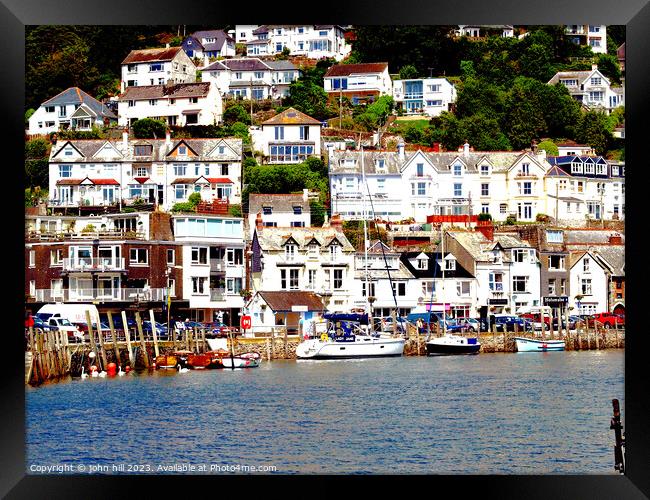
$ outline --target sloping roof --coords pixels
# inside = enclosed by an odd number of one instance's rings
[[[322,125],[320,121],[305,114],[293,108],[289,108],[284,111],[263,122],[262,125],[283,125],[306,124]]]
[[[413,252],[405,252],[400,255],[400,260],[415,278],[422,279],[442,278],[442,270],[438,262],[442,259],[442,252],[427,252],[424,254],[428,257],[426,269],[419,269],[412,265],[410,260],[417,258],[422,252],[417,251]],[[445,278],[473,278],[475,277],[456,260],[455,270],[445,270]],[[453,254],[449,252],[445,252],[446,257]]]
[[[269,66],[268,66],[258,58],[243,58],[241,59],[226,59],[219,62],[223,65],[228,68],[232,71],[262,71],[269,70]]]
[[[546,177],[571,177],[571,175],[556,166],[552,166],[546,173]]]
[[[308,212],[310,209],[309,200],[303,200],[303,194],[274,194],[252,193],[249,196],[249,206],[248,210],[249,214],[256,214],[263,209],[261,207],[271,206],[274,212],[286,212],[293,213],[293,206],[301,206],[304,212]]]
[[[270,67],[274,70],[278,71],[285,70],[295,70],[298,68],[294,64],[287,60],[279,60],[277,61],[267,61],[265,64]]]
[[[61,179],[56,182],[57,185],[80,185],[86,180],[90,181],[93,185],[119,185],[118,181],[114,179],[105,179],[107,178],[99,179],[92,179],[87,177],[82,179],[70,179],[72,178]]]
[[[268,33],[269,31],[268,25],[263,25],[259,27],[252,31],[252,34],[257,34]]]
[[[291,312],[293,306],[307,306],[309,311],[322,311],[325,309],[321,298],[313,292],[299,291],[258,291],[258,295],[265,301],[272,311],[277,312]]]
[[[198,31],[191,34],[190,36],[199,42],[206,51],[215,50],[220,50],[223,46],[226,40],[234,41],[234,39],[227,34],[222,30],[208,30],[204,31]],[[202,38],[214,38],[216,42],[206,43],[202,43]]]
[[[339,231],[332,227],[293,227],[289,228],[273,227],[265,227],[261,230],[256,230],[259,246],[264,251],[283,251],[283,245],[290,237],[301,247],[306,247],[313,238],[322,246],[326,246],[336,238],[342,244],[342,251],[347,252],[354,252],[355,250],[343,232]]]
[[[156,48],[150,49],[132,50],[122,62],[123,65],[126,64],[161,61],[171,61],[179,52],[183,50],[182,47],[172,47],[168,48]]]
[[[87,106],[98,115],[110,118],[117,119],[116,115],[107,107],[96,99],[77,87],[71,87],[42,103],[41,106],[50,106],[76,104],[84,104]]]
[[[491,250],[498,244],[506,250],[510,248],[514,248],[531,247],[530,243],[521,239],[514,233],[494,233],[493,240],[488,240],[481,232],[475,231],[448,231],[447,233],[457,241],[471,254],[475,261],[491,261]],[[511,262],[511,257],[509,252],[504,252],[503,262]]]
[[[343,64],[332,65],[324,76],[325,77],[348,76],[353,74],[376,73],[380,73],[388,68],[388,62],[380,62],[378,63]]]
[[[389,268],[389,270],[378,268],[372,268],[367,270],[367,271],[362,268],[355,270],[355,279],[363,280],[367,274],[369,279],[377,280],[378,279],[388,279],[388,275],[390,274],[390,278],[397,280],[413,279],[414,275],[410,271],[403,262],[399,261],[399,265],[398,269]],[[363,255],[363,252],[358,255]]]
[[[620,236],[624,244],[626,236],[622,233],[614,230],[600,229],[568,229],[564,231],[564,240],[566,245],[577,244],[585,244],[604,245],[609,244],[609,240],[610,236]]]
[[[176,98],[199,97],[203,97],[207,95],[210,89],[210,82],[196,82],[194,83],[182,83],[170,85],[138,86],[127,87],[124,93],[119,96],[119,101],[136,100],[142,100],[164,98]]]

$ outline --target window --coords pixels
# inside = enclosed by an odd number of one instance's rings
[[[272,207],[268,206],[264,206],[263,209],[263,214],[267,215],[271,215],[273,212],[273,211]]]
[[[528,293],[528,276],[513,276],[513,292],[519,292]]]
[[[207,260],[208,248],[206,247],[191,247],[191,264],[207,264]]]
[[[206,293],[207,287],[206,289],[205,284],[208,278],[204,277],[192,277],[192,293],[195,294],[202,294]]]
[[[287,270],[282,268],[281,273],[281,289],[286,290],[298,290],[299,286],[299,269],[291,269]]]
[[[187,155],[187,147],[184,145],[180,145],[178,148],[178,154],[181,155]]]
[[[334,269],[333,272],[333,279],[334,289],[341,289],[343,286],[343,270],[341,269]]]
[[[340,257],[341,253],[340,250],[340,246],[336,245],[332,245],[329,247],[330,251],[330,260],[333,262],[337,261]]]
[[[482,204],[481,207],[481,213],[489,214],[489,204]]]
[[[417,269],[422,270],[426,270],[427,268],[427,259],[421,258],[416,260],[417,264]]]
[[[529,163],[525,163],[521,165],[521,175],[527,176],[530,175]]]
[[[546,233],[546,239],[547,243],[563,243],[563,232],[561,231],[551,230],[547,230]]]
[[[152,153],[152,146],[150,145],[138,145],[134,146],[134,155],[137,156],[150,156]]]
[[[582,295],[591,295],[592,293],[592,288],[591,284],[592,280],[590,279],[582,279],[581,282],[581,291]]]
[[[182,176],[186,175],[186,166],[184,165],[180,165],[176,164],[173,166],[174,170],[174,175],[177,176]]]
[[[309,140],[309,126],[300,126],[300,139],[303,140]]]
[[[514,249],[512,252],[512,257],[514,262],[518,262],[521,263],[526,262],[529,260],[527,258],[529,254],[527,250],[523,249]]]
[[[166,252],[166,263],[169,265],[174,265],[175,263],[175,250],[173,249],[167,249]]]
[[[455,270],[456,268],[455,263],[456,265],[456,263],[455,259],[445,259],[445,270]]]
[[[599,77],[592,77],[590,80],[590,84],[594,86],[598,86],[602,84],[602,79]]]
[[[293,206],[293,213],[296,215],[302,214],[302,207],[300,206]]]
[[[134,107],[135,105],[135,101],[133,100],[129,100],[128,103],[128,107]]]
[[[489,278],[489,287],[490,291],[497,292],[503,292],[503,273],[490,273]]]
[[[278,127],[274,127],[275,139],[276,140],[284,140],[284,127],[280,126]]]
[[[370,282],[369,284],[368,282],[369,294],[371,296],[375,296],[375,283]],[[362,296],[367,296],[366,289],[366,282],[362,280]]]
[[[130,257],[130,265],[148,265],[148,250],[140,248],[132,248],[129,255]]]
[[[420,183],[417,183],[417,189],[418,187],[417,194],[420,196],[426,195],[426,183],[422,182],[418,182]]]
[[[423,174],[424,165],[422,164],[417,164],[416,167],[416,176],[419,177],[423,177],[424,173]]]
[[[462,184],[458,183],[455,183],[454,186],[454,196],[462,196]]]
[[[489,196],[489,184],[487,183],[482,183],[481,186],[481,196]]]
[[[45,109],[46,113],[54,113],[55,111],[55,107],[53,106],[46,106]]]
[[[146,167],[136,167],[135,172],[135,176],[138,177],[144,177],[148,176],[148,168]]]
[[[583,272],[587,273],[590,272],[590,259],[587,257],[586,256],[583,260]]]
[[[440,92],[441,86],[440,84],[428,84],[427,87],[429,92]]]
[[[470,294],[470,282],[468,281],[458,281],[457,284],[457,295],[461,297],[468,297]]]
[[[489,166],[487,165],[481,165],[481,174],[482,176],[486,176],[489,175]]]
[[[556,279],[549,279],[548,282],[548,295],[556,295]]]
[[[50,251],[50,260],[51,266],[61,266],[63,263],[63,259],[62,255],[63,253],[62,249],[56,249]]]
[[[154,72],[163,71],[163,64],[161,63],[153,63],[149,65],[149,70],[150,72]]]
[[[406,294],[406,283],[404,282],[394,282],[392,283],[393,289],[393,296],[397,295],[398,296],[405,296]]]
[[[149,99],[149,105],[152,106],[156,106],[157,104],[157,99]]]
[[[453,175],[456,176],[461,176],[462,174],[462,165],[458,164],[455,164],[453,168]]]
[[[198,102],[198,97],[190,97],[189,100],[190,103],[193,104],[197,104]],[[190,116],[189,114],[188,117]]]
[[[521,183],[517,183],[519,184],[519,188],[520,194],[527,195],[533,194],[532,193],[532,183],[530,182],[525,182]]]
[[[307,286],[306,288],[311,290],[315,289],[316,283],[316,270],[314,269],[309,269],[308,272],[308,277]]]
[[[560,281],[561,285],[560,286],[560,294],[562,295],[566,295],[566,279],[564,278],[563,277]]]
[[[500,213],[503,214],[507,213],[507,204],[503,203],[501,204],[500,205]]]
[[[565,270],[565,257],[558,255],[549,255],[548,260],[548,270]]]
[[[29,267],[34,267],[35,265],[35,250],[30,250],[29,253]]]
[[[71,177],[71,175],[72,165],[59,165],[59,177],[63,178],[67,178]]]
[[[285,246],[285,260],[290,261],[291,261],[295,260],[296,252],[296,245],[292,244],[288,244],[286,245]]]

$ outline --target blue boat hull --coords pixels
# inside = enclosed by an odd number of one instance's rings
[[[565,342],[561,340],[538,340],[515,337],[514,339],[516,343],[518,352],[536,352],[559,351],[565,351]]]

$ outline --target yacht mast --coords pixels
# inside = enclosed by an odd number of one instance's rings
[[[446,263],[444,249],[444,230],[441,224],[441,234],[442,266],[442,294],[443,312],[442,316],[443,320],[443,335],[446,335],[446,314],[445,291],[445,271]]]
[[[364,235],[364,273],[366,293],[366,311],[369,317],[370,323],[369,328],[372,329],[372,319],[371,308],[369,298],[370,295],[369,280],[368,245],[367,220],[367,213],[366,196],[365,192],[362,196],[362,211]],[[361,156],[362,178],[362,182],[368,193],[369,193],[365,171],[363,146],[361,146]]]

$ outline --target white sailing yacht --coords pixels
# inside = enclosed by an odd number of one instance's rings
[[[366,299],[366,314],[324,314],[325,318],[328,322],[328,330],[318,338],[307,338],[296,347],[296,354],[298,359],[339,359],[402,356],[405,344],[405,339],[401,337],[395,337],[390,334],[372,333],[372,316],[370,304]],[[367,297],[369,293],[368,280],[368,253],[367,216],[366,201],[364,195],[363,203],[364,245],[365,259],[364,263]],[[365,175],[363,147],[361,149],[362,180],[370,197]]]

